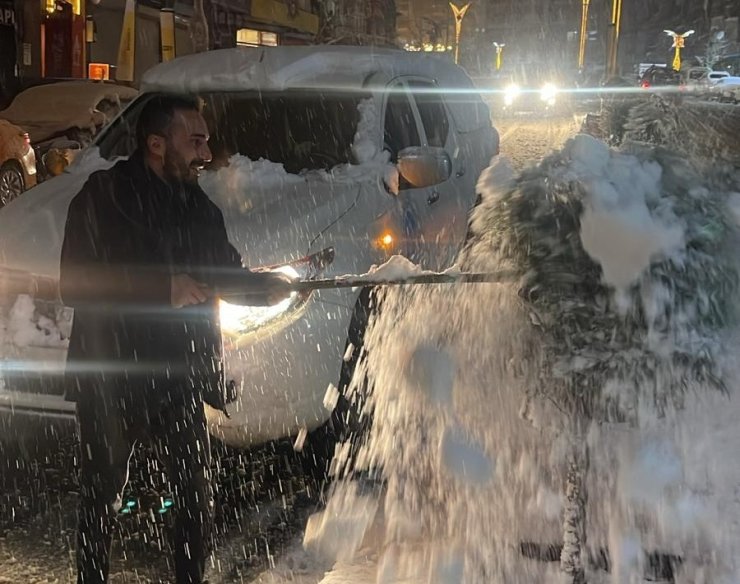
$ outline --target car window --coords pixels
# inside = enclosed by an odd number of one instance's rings
[[[100,154],[103,158],[110,160],[119,157],[126,157],[131,155],[136,147],[136,123],[142,108],[152,95],[145,95],[138,98],[136,102],[127,109],[99,134],[96,144],[99,148]]]
[[[391,154],[391,159],[396,162],[399,152],[405,148],[413,146],[421,146],[421,142],[409,96],[403,84],[394,84],[389,89],[385,111],[384,130],[384,146]]]
[[[351,147],[359,119],[359,103],[370,94],[355,93],[347,94],[332,92],[295,91],[269,93],[247,92],[230,92],[203,94],[203,110],[211,135],[209,145],[213,154],[215,164],[224,165],[233,154],[241,154],[253,160],[265,159],[282,164],[288,172],[297,173],[303,170],[328,169],[339,164],[352,162]],[[142,107],[153,94],[141,98],[114,123],[99,143],[101,155],[106,158],[131,155],[136,146],[135,134],[136,122]]]
[[[408,82],[418,109],[426,138],[427,146],[445,147],[449,132],[449,121],[446,109],[440,92],[434,83],[420,80],[413,80]]]
[[[239,153],[253,160],[265,159],[282,164],[289,173],[298,173],[304,170],[329,169],[337,165],[352,162],[352,144],[359,120],[359,104],[370,94],[294,90],[286,92],[257,93],[252,92],[206,94],[202,96],[205,102],[204,115],[211,133],[210,145],[216,164],[225,163],[231,155]]]

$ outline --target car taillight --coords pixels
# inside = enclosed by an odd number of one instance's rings
[[[650,87],[650,82],[646,80],[644,81],[642,81],[641,86],[642,88],[646,89]]]

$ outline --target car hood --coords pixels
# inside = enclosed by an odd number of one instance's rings
[[[254,163],[247,160],[237,161],[217,171],[205,173],[201,180],[204,190],[223,211],[229,238],[249,266],[268,265],[289,262],[306,255],[314,238],[356,203],[363,184],[375,184],[380,178],[381,166],[342,167],[333,172],[315,172],[300,176],[287,174],[281,166],[265,161]],[[112,166],[114,162],[101,159],[95,147],[86,150],[65,173],[30,190],[0,210],[0,266],[58,280],[61,249],[68,206],[91,172]]]

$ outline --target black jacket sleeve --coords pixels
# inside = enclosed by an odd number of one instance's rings
[[[60,268],[60,291],[63,302],[72,308],[95,303],[135,303],[170,304],[170,275],[167,269],[137,265],[128,265],[119,258],[110,258],[111,237],[115,237],[116,226],[112,225],[117,215],[113,201],[114,182],[109,172],[104,171],[92,174],[81,190],[71,202],[66,221]]]
[[[215,291],[216,295],[233,304],[249,306],[264,306],[269,304],[268,299],[270,292],[270,282],[273,277],[269,272],[254,272],[243,266],[241,255],[229,241],[222,213],[214,204],[218,232],[221,239],[220,246],[222,250],[220,268],[214,278],[212,285]]]

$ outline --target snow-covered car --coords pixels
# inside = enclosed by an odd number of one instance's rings
[[[712,85],[711,90],[714,95],[721,101],[734,102],[740,102],[740,77],[734,76],[725,76]]]
[[[91,143],[95,135],[125,107],[139,93],[135,89],[117,84],[83,80],[52,83],[34,86],[18,94],[9,107],[0,112],[0,140],[4,143],[12,137],[19,136],[23,143],[21,148],[14,147],[8,154],[0,150],[0,197],[9,200],[47,177],[59,174],[79,151]],[[34,155],[27,152],[28,143],[33,147]]]
[[[498,150],[498,134],[492,126],[489,111],[463,70],[439,57],[389,49],[325,46],[229,49],[184,57],[158,66],[144,76],[141,94],[62,175],[36,187],[33,197],[19,197],[0,212],[0,290],[35,293],[35,307],[24,293],[9,303],[5,326],[5,391],[0,391],[0,409],[12,410],[16,419],[24,413],[72,418],[75,404],[64,401],[58,381],[63,371],[71,311],[60,305],[55,293],[67,206],[91,172],[108,167],[134,150],[136,118],[147,100],[160,92],[191,92],[203,98],[214,161],[201,178],[201,186],[223,211],[230,238],[250,267],[270,266],[302,279],[364,273],[396,253],[430,270],[449,268],[466,238],[469,212],[476,202],[476,179]],[[368,289],[336,289],[295,295],[275,307],[255,308],[220,305],[226,374],[240,389],[240,398],[229,407],[230,418],[209,409],[210,431],[228,444],[245,447],[280,438],[310,434],[308,443],[328,430],[337,388],[346,382],[370,305]]]

